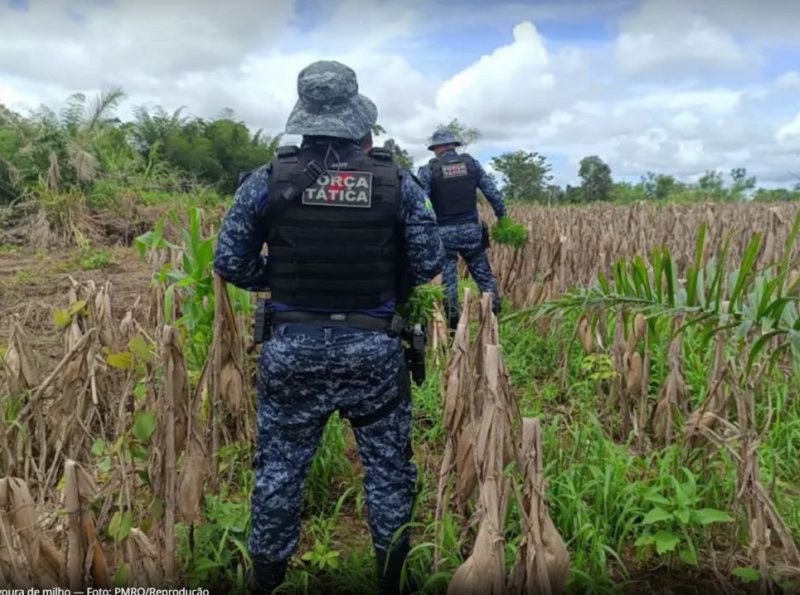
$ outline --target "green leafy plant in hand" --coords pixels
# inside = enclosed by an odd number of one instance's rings
[[[491,236],[495,243],[509,245],[516,248],[522,247],[525,243],[527,239],[527,231],[525,227],[508,217],[501,217],[493,226],[491,230]]]
[[[444,286],[428,283],[414,287],[410,297],[398,310],[400,314],[411,324],[420,324],[425,327],[433,318],[436,303],[441,302],[444,298]]]

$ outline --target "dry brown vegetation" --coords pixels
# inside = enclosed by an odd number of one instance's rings
[[[164,289],[149,286],[150,275],[166,265],[181,267],[182,251],[165,248],[148,252],[146,264],[133,257],[130,247],[114,249],[115,263],[103,272],[75,270],[73,257],[64,252],[0,251],[0,348],[0,585],[29,586],[182,585],[185,579],[176,527],[206,524],[204,495],[224,493],[242,471],[220,464],[219,451],[255,440],[254,361],[245,354],[250,328],[219,279],[212,279],[213,331],[204,364],[193,370],[187,363],[190,335],[176,320],[183,310],[180,292],[168,317]],[[800,570],[795,518],[787,517],[787,499],[798,493],[773,467],[765,479],[763,449],[780,418],[797,405],[791,388],[779,408],[771,406],[771,382],[793,387],[788,358],[778,359],[776,372],[758,359],[754,375],[746,374],[747,351],[732,339],[732,331],[711,336],[709,356],[699,352],[697,337],[682,329],[692,316],[684,311],[662,318],[628,307],[594,303],[563,323],[551,319],[513,328],[520,336],[552,333],[560,351],[557,369],[547,371],[558,381],[561,401],[533,417],[520,387],[510,382],[511,366],[486,296],[478,301],[467,291],[463,314],[451,346],[439,311],[434,323],[432,359],[443,364],[430,392],[443,439],[420,447],[431,476],[430,518],[439,533],[450,521],[458,526],[460,561],[454,566],[443,552],[441,533],[426,571],[451,573],[450,593],[558,593],[566,586],[583,542],[577,530],[565,528],[565,502],[550,502],[553,481],[545,482],[545,468],[569,437],[547,440],[548,424],[559,415],[579,426],[581,413],[571,410],[572,381],[591,385],[591,406],[609,440],[628,449],[622,459],[659,454],[678,444],[685,464],[706,480],[727,461],[733,497],[717,505],[738,519],[732,531],[713,533],[696,554],[717,585],[735,588],[729,572],[738,565],[758,570],[758,588],[777,591],[773,578],[795,578]],[[570,208],[513,207],[510,213],[529,228],[529,241],[522,250],[494,246],[490,255],[503,292],[517,308],[542,304],[575,286],[590,285],[620,257],[649,256],[656,247],[668,245],[682,284],[696,258],[697,226],[707,224],[703,263],[718,255],[730,234],[729,270],[742,265],[752,233],[763,233],[756,260],[761,266],[781,260],[797,209],[794,205],[717,205],[605,206]],[[587,355],[607,364],[610,373],[588,382],[576,362]],[[350,519],[339,524],[356,526],[347,543],[367,540],[364,522]],[[623,556],[633,571],[647,568],[626,541]],[[780,289],[795,296],[797,274],[787,272]],[[702,358],[707,369],[701,388],[692,376]],[[796,441],[796,427],[781,419],[790,447]],[[754,346],[758,324],[745,337],[745,346]],[[624,521],[641,524],[645,509]],[[526,368],[523,375],[539,379],[542,371]],[[517,539],[512,557],[506,549],[509,539]],[[303,545],[312,548],[316,540],[304,534]],[[535,399],[543,399],[541,387],[534,386]],[[204,237],[212,232],[204,220]]]

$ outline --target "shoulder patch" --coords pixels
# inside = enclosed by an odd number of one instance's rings
[[[468,171],[466,163],[462,162],[454,162],[450,163],[442,164],[442,175],[444,179],[463,177],[468,175]]]
[[[318,177],[316,181],[303,192],[302,204],[308,206],[342,207],[355,208],[372,208],[372,193],[373,181],[372,172],[348,171],[346,172],[328,172]]]

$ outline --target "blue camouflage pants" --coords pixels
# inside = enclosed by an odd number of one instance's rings
[[[262,345],[258,386],[258,441],[254,460],[255,482],[251,503],[252,529],[248,544],[251,553],[272,562],[288,559],[297,547],[300,530],[300,517],[304,483],[328,418],[336,409],[352,424],[364,470],[368,519],[375,547],[387,550],[397,529],[410,521],[417,470],[411,459],[411,434],[412,416],[410,384],[400,339],[383,333],[341,327],[333,328],[293,324],[274,327],[273,337]]]
[[[470,273],[481,291],[493,294],[493,307],[495,312],[499,312],[500,300],[498,289],[482,241],[482,231],[480,223],[466,223],[440,226],[439,231],[446,252],[446,256],[443,270],[443,278],[445,285],[445,303],[448,313],[448,318],[452,321],[460,316],[457,270],[458,256],[464,258]]]

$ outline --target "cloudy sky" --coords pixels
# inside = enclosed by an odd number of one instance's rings
[[[0,0],[0,102],[20,111],[45,103],[57,109],[69,94],[122,86],[129,96],[119,115],[128,116],[132,105],[186,106],[191,114],[209,118],[228,106],[251,127],[279,133],[295,100],[297,71],[316,59],[338,59],[357,70],[361,91],[376,100],[381,125],[422,164],[429,156],[424,143],[438,123],[457,118],[481,131],[482,139],[469,150],[485,163],[503,152],[519,149],[542,152],[552,162],[556,183],[575,183],[578,160],[593,153],[609,162],[615,177],[636,180],[647,171],[669,173],[690,182],[707,170],[744,166],[765,186],[794,184],[800,169],[800,0],[582,0],[497,2],[471,0]]]

